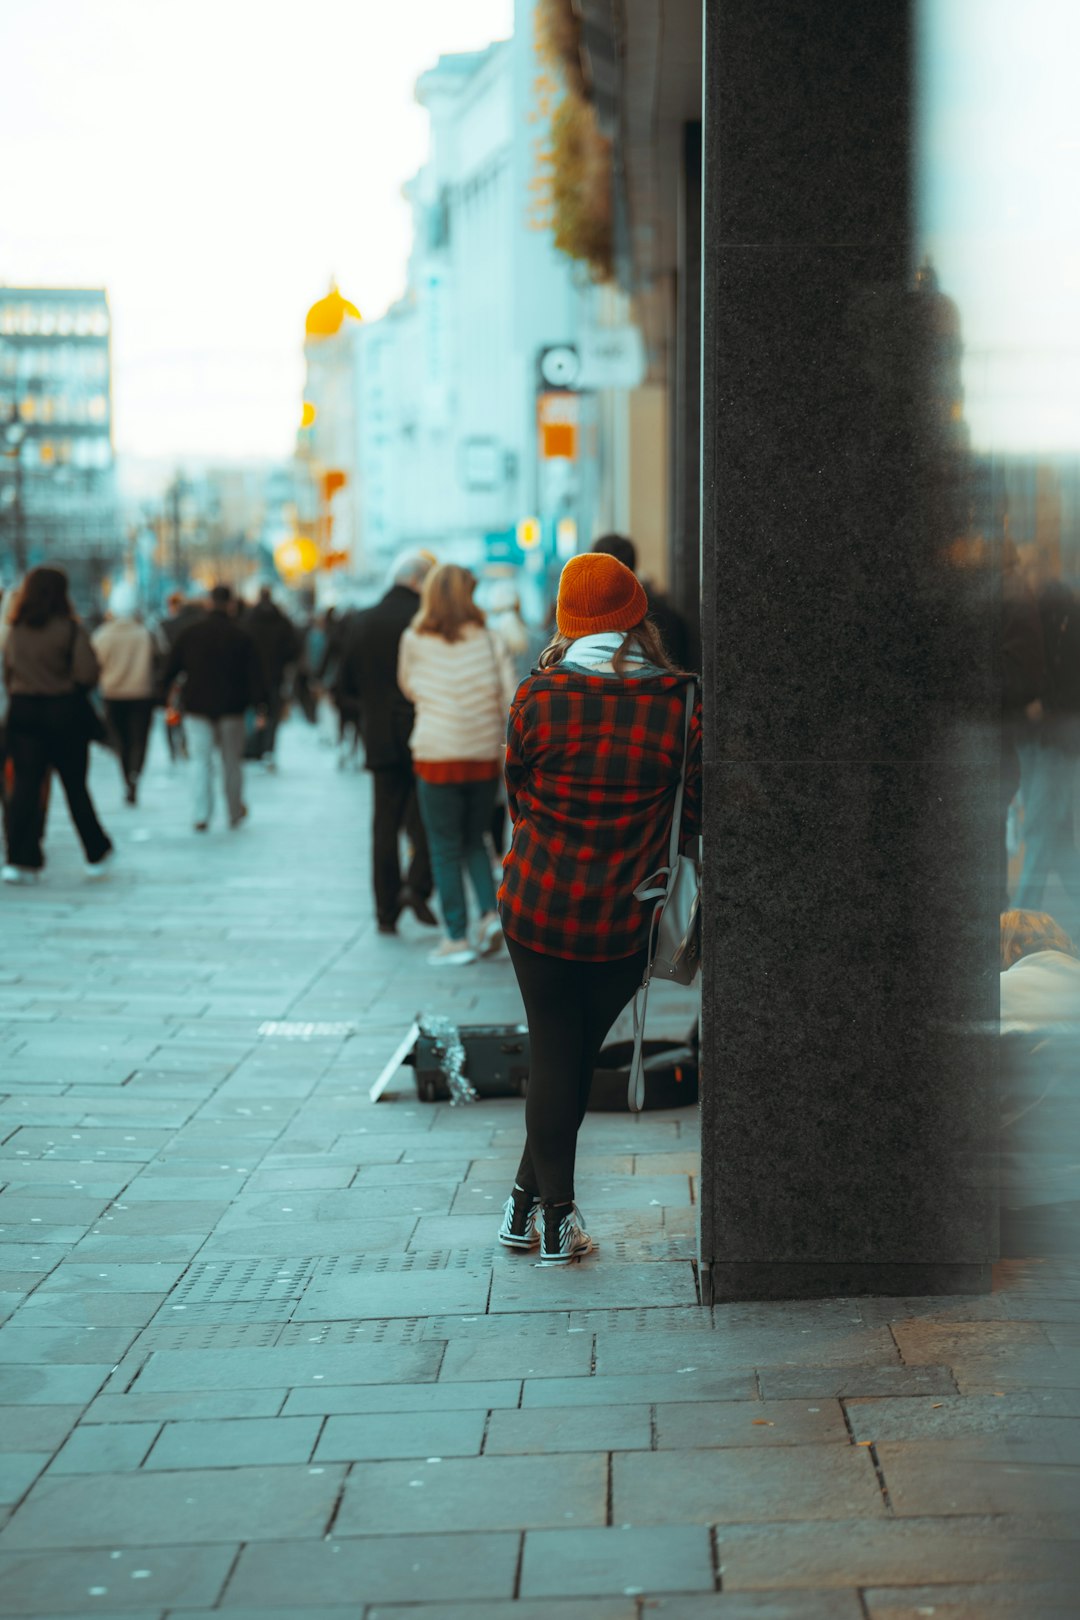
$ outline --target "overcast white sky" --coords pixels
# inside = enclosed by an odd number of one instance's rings
[[[965,413],[976,449],[1080,452],[1080,99],[1076,70],[1080,55],[1080,3],[1067,0],[922,0],[923,181],[920,211],[924,242],[937,264],[943,287],[959,304],[965,352]]]
[[[50,0],[0,0],[0,283],[106,285],[114,317],[115,436],[119,451],[151,456],[285,456],[292,448],[300,401],[304,313],[334,275],[365,316],[378,316],[402,289],[410,226],[400,188],[426,155],[427,118],[412,98],[415,79],[441,53],[478,48],[511,32],[514,0]]]

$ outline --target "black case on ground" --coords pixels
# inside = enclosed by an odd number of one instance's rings
[[[458,1030],[466,1052],[465,1075],[481,1098],[522,1097],[526,1094],[529,1065],[529,1036],[525,1025],[464,1025]],[[681,1044],[671,1038],[645,1041],[646,1111],[692,1105],[698,1101],[698,1057],[696,1037]],[[593,1082],[589,1111],[605,1112],[628,1111],[627,1093],[633,1042],[616,1042],[602,1049]],[[433,1038],[421,1033],[406,1063],[414,1066],[418,1096],[425,1102],[447,1101],[449,1094],[440,1064],[441,1045]]]
[[[699,1064],[696,1042],[691,1041],[680,1045],[670,1039],[644,1040],[645,1096],[644,1111],[667,1109],[697,1104]],[[628,1087],[633,1042],[614,1042],[602,1050],[594,1076],[589,1109],[598,1112],[628,1112]]]
[[[526,1091],[529,1061],[529,1037],[525,1026],[491,1025],[460,1026],[459,1033],[466,1052],[465,1076],[481,1098],[523,1097]],[[421,1033],[412,1056],[406,1060],[415,1066],[417,1091],[421,1100],[431,1102],[448,1100],[449,1094],[440,1064],[440,1046],[435,1040]]]

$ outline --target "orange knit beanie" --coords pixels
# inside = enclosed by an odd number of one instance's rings
[[[556,617],[558,630],[564,636],[572,639],[608,631],[628,631],[644,619],[648,610],[646,594],[634,573],[612,556],[601,553],[583,553],[572,558],[566,563],[560,579]]]

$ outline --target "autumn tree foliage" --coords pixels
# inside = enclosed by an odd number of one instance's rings
[[[566,255],[586,264],[597,282],[613,278],[612,143],[601,133],[588,91],[581,53],[581,22],[570,0],[539,0],[537,12],[538,46],[545,59],[558,70],[564,90],[551,115],[551,184],[555,244]]]

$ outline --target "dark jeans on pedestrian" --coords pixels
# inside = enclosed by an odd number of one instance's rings
[[[630,957],[609,961],[568,960],[536,952],[507,936],[506,942],[523,999],[530,1036],[530,1063],[525,1115],[527,1139],[517,1175],[518,1186],[539,1196],[546,1205],[573,1202],[577,1136],[588,1107],[596,1061],[608,1032],[641,983],[648,954],[644,949]]]
[[[14,781],[7,819],[8,861],[15,866],[36,871],[44,865],[42,847],[43,826],[42,807],[45,784],[50,770],[55,770],[64,788],[69,810],[89,863],[98,864],[113,847],[98,819],[87,786],[88,753],[84,700],[78,695],[56,697],[13,695],[10,701],[7,734]]]
[[[144,766],[153,708],[152,699],[105,699],[105,717],[111,743],[118,756],[124,781],[130,792],[134,790]]]
[[[403,883],[400,858],[400,834],[404,832],[411,846],[412,854],[404,885],[425,901],[431,894],[433,885],[427,841],[417,799],[416,784],[410,764],[373,769],[373,827],[372,832],[373,884],[378,922],[385,924],[396,922]]]
[[[417,789],[431,857],[432,870],[448,937],[452,940],[466,939],[468,915],[463,873],[467,873],[482,915],[497,911],[491,859],[485,836],[489,831],[498,789],[497,780],[484,781],[452,784],[418,780]]]

